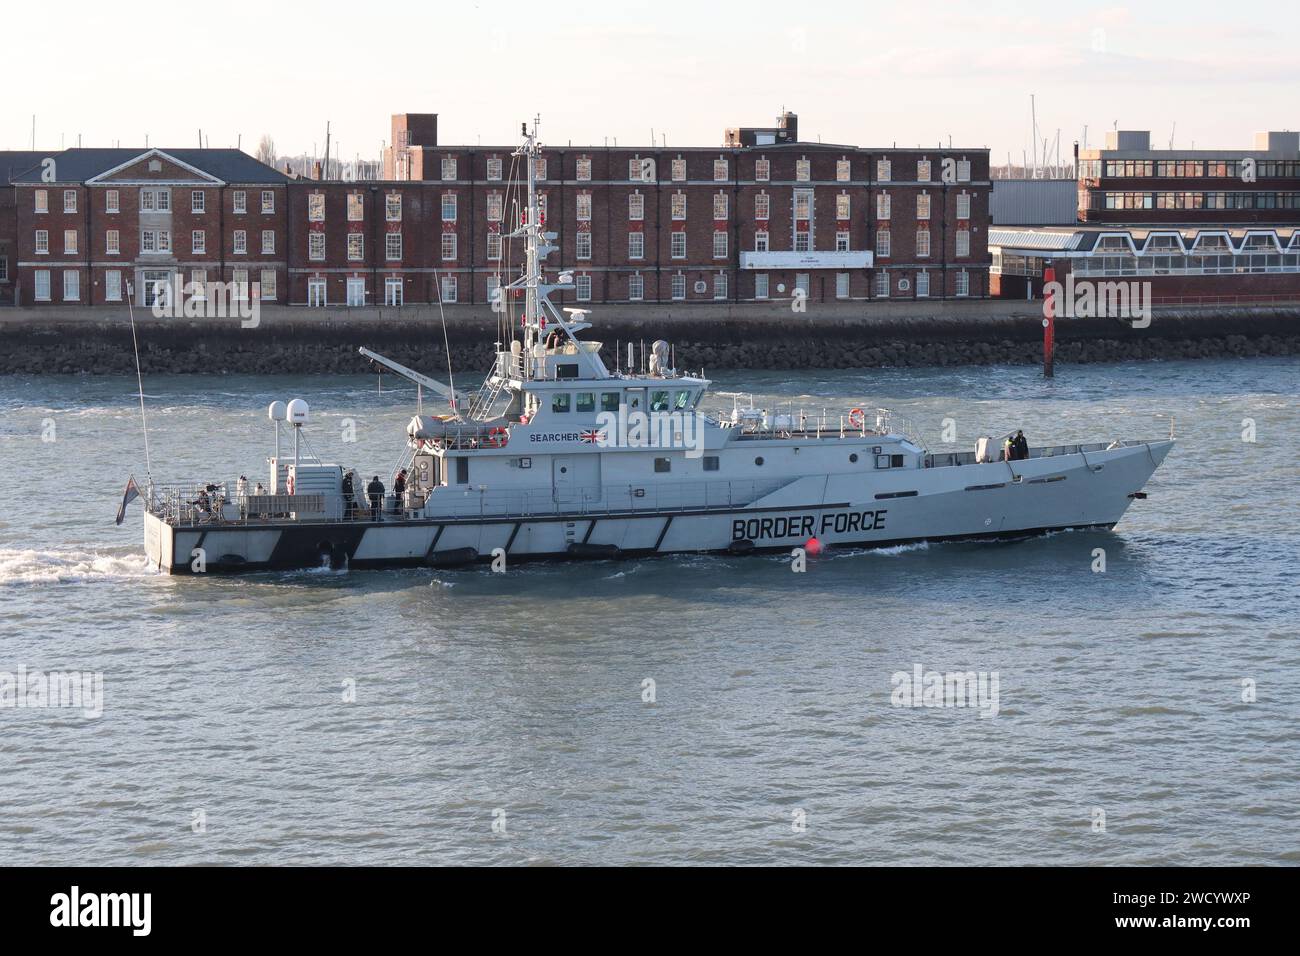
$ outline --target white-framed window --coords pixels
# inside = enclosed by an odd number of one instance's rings
[[[247,234],[246,230],[235,230],[233,234],[233,250],[234,254],[239,255],[247,254]]]
[[[238,301],[248,301],[250,298],[249,277],[249,271],[245,268],[232,269],[233,298]]]
[[[877,219],[882,220],[888,220],[891,216],[891,196],[887,192],[877,194]]]
[[[534,163],[534,175],[537,180],[545,180],[547,177],[547,159],[544,157],[537,157]]]
[[[246,214],[247,210],[247,194],[246,190],[235,190],[232,194],[232,209],[235,214]],[[309,198],[309,208],[310,206],[310,196]]]
[[[851,196],[846,193],[842,193],[836,196],[836,218],[840,220],[846,220],[850,218],[851,214]]]
[[[80,297],[80,273],[76,270],[63,270],[63,301],[68,302],[78,301]]]
[[[765,158],[758,158],[755,164],[755,180],[762,182],[770,181],[770,161]]]
[[[502,254],[502,237],[500,232],[490,232],[487,238],[487,260],[495,262],[501,260]]]
[[[682,273],[678,272],[671,277],[671,298],[674,300],[684,300],[686,296],[686,276]]]
[[[576,206],[576,219],[579,221],[590,221],[592,213],[592,194],[589,192],[580,192],[575,196]]]
[[[672,159],[670,164],[671,170],[671,180],[675,182],[684,182],[686,179],[686,161],[681,158]]]
[[[812,251],[811,238],[811,232],[806,228],[802,229],[796,229],[794,236],[794,251],[799,252],[808,252]]]
[[[63,209],[64,213],[75,213],[77,210],[77,191],[74,189],[65,189],[63,196]]]
[[[971,178],[971,162],[967,159],[958,160],[957,167],[957,178],[959,182],[969,182]]]
[[[34,212],[38,214],[43,214],[48,213],[48,191],[44,189],[38,189],[33,192],[34,202]]]
[[[628,259],[644,259],[644,233],[639,231],[628,232]]]
[[[49,234],[47,230],[35,230],[35,253],[41,255],[49,255]]]
[[[9,275],[8,258],[5,256],[0,256],[0,281],[8,281]]]
[[[122,297],[122,293],[121,272],[117,270],[110,270],[105,272],[104,276],[105,284],[105,297],[106,301],[115,302],[121,301]]]
[[[454,233],[443,233],[441,237],[441,258],[445,261],[454,261],[457,257],[457,235]]]
[[[713,178],[715,182],[726,182],[729,176],[729,164],[728,160],[719,158],[715,160],[713,164]]]
[[[591,300],[592,288],[592,280],[590,275],[585,274],[581,274],[575,277],[575,297],[577,301],[587,302]]]
[[[769,296],[769,277],[767,273],[755,273],[755,297],[758,299],[767,299]]]
[[[206,208],[206,193],[202,190],[192,190],[191,195],[191,212],[197,214],[205,213]]]
[[[917,168],[916,177],[919,182],[929,182],[931,179],[931,162],[927,159],[919,159],[917,162]]]
[[[671,219],[678,221],[686,220],[686,197],[685,193],[680,191],[672,194],[670,201]]]
[[[671,233],[670,242],[670,257],[673,259],[686,259],[686,233],[683,231],[675,231]]]
[[[876,177],[877,181],[884,182],[892,181],[892,162],[888,159],[878,159],[876,166]]]
[[[848,182],[851,178],[851,162],[847,159],[839,159],[836,164],[836,179],[840,182]]]
[[[842,230],[836,232],[835,245],[836,252],[845,252],[850,251],[850,232]]]
[[[889,257],[891,254],[891,231],[886,227],[885,229],[878,229],[876,235],[876,246],[875,253],[877,257]]]
[[[755,232],[754,252],[765,252],[769,251],[770,245],[770,240],[769,233],[765,230],[759,230]]]
[[[644,195],[638,191],[629,195],[628,200],[628,218],[632,221],[642,221],[644,218]]]
[[[850,274],[846,272],[840,272],[836,274],[836,297],[839,299],[848,299],[850,296]]]
[[[192,230],[191,251],[193,255],[206,254],[206,234],[204,230]]]
[[[955,257],[968,257],[970,254],[970,230],[957,230],[955,234]]]
[[[635,273],[629,277],[628,284],[628,295],[629,301],[643,301],[644,297],[644,277],[639,273]]]
[[[728,253],[728,234],[724,231],[718,230],[713,233],[713,258],[726,258]]]
[[[313,307],[322,307],[328,304],[327,284],[325,278],[308,278],[308,306]]]
[[[325,195],[321,192],[315,192],[308,195],[308,222],[323,222],[325,219]]]
[[[916,274],[916,296],[919,298],[925,298],[929,296],[930,292],[930,274],[926,271],[922,271]]]
[[[889,272],[886,270],[878,270],[875,275],[874,280],[874,293],[877,298],[888,298],[890,294],[890,283]]]
[[[140,190],[140,210],[146,212],[165,212],[170,210],[170,190],[165,188],[145,188]]]
[[[916,207],[916,215],[918,220],[927,220],[930,218],[931,204],[931,198],[928,193],[924,192],[917,196]]]
[[[314,261],[324,261],[325,257],[325,233],[320,231],[314,231],[309,233],[308,243],[309,249],[309,260]]]
[[[714,195],[713,200],[713,216],[714,220],[726,220],[728,217],[728,198],[725,193],[719,192]]]
[[[440,285],[443,303],[456,303],[458,300],[458,283],[457,276],[453,275],[446,275],[441,278]]]
[[[810,288],[810,277],[808,273],[795,273],[794,289],[802,293],[805,298],[808,296]]]
[[[262,190],[260,198],[260,208],[262,214],[273,214],[275,211],[275,192],[272,190]]]
[[[494,304],[494,311],[502,310],[497,307],[502,294],[501,289],[501,281],[499,277],[494,275],[487,276],[486,284],[487,302]]]
[[[261,231],[261,250],[262,254],[267,255],[274,254],[276,247],[275,231],[270,229],[265,229]]]
[[[799,189],[794,192],[794,218],[796,221],[801,220],[810,220],[812,217],[812,194],[810,190],[804,189]]]
[[[399,307],[403,305],[404,301],[404,293],[403,282],[400,277],[385,277],[385,305],[393,307]]]
[[[116,255],[120,254],[120,235],[119,230],[106,230],[106,240],[105,247],[107,255]]]
[[[762,192],[755,197],[755,219],[760,220],[768,220],[770,216],[770,195],[765,192]]]
[[[806,182],[810,181],[811,175],[811,166],[810,161],[805,158],[802,158],[796,161],[796,180],[800,182]]]
[[[444,156],[441,160],[441,179],[444,181],[453,181],[457,179],[457,161],[455,157],[449,156]]]
[[[443,222],[456,222],[458,213],[457,194],[453,192],[444,192],[441,198],[441,217]]]
[[[643,177],[642,174],[641,161],[639,157],[635,157],[628,160],[628,180],[635,182],[641,182]]]
[[[964,269],[956,273],[955,294],[960,297],[968,296],[970,292],[969,273]]]
[[[64,230],[63,239],[63,250],[64,254],[77,254],[78,250],[78,233],[76,229]]]
[[[488,157],[486,164],[487,181],[501,181],[503,176],[503,163],[501,157]]]
[[[927,227],[923,229],[918,229],[916,233],[916,256],[919,258],[925,258],[930,256],[930,231]]]
[[[501,222],[503,218],[503,214],[504,202],[502,193],[494,193],[487,194],[486,201],[486,215],[489,222]]]
[[[971,211],[971,195],[964,191],[957,196],[956,209],[956,218],[960,220],[966,220],[970,219]]]
[[[592,256],[592,234],[587,231],[579,231],[576,235],[575,250],[577,259],[582,260],[589,260]]]
[[[196,300],[205,301],[207,293],[207,271],[203,269],[193,269],[190,275],[190,283],[193,290],[192,297]]]
[[[259,278],[260,286],[260,299],[264,301],[274,301],[277,297],[277,272],[274,270],[261,270]]]
[[[158,251],[157,233],[153,230],[141,230],[141,236],[140,249],[142,254],[156,254]]]
[[[386,261],[396,261],[401,260],[403,252],[403,240],[402,233],[398,232],[389,232],[385,234],[385,257]]]
[[[111,214],[117,214],[120,210],[120,195],[119,190],[113,189],[105,191],[105,212]]]
[[[362,193],[356,192],[349,192],[346,198],[346,217],[348,221],[357,222],[364,220],[364,197]]]
[[[592,161],[590,156],[579,156],[576,161],[575,178],[579,181],[590,181],[592,177]]]
[[[720,272],[713,277],[713,298],[716,300],[725,300],[728,296],[728,278],[726,273]]]
[[[36,270],[34,273],[34,296],[37,301],[50,301],[51,281],[51,274],[49,270]]]
[[[401,222],[403,213],[403,198],[401,193],[395,192],[391,192],[385,195],[385,219],[389,222]]]
[[[350,261],[364,261],[364,234],[359,232],[350,232],[347,238],[347,259]]]

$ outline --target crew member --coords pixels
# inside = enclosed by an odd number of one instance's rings
[[[393,488],[393,492],[397,500],[398,506],[400,509],[406,487],[407,481],[407,471],[403,468],[398,473],[394,480]]]
[[[1014,436],[1008,435],[1003,444],[1004,460],[1008,462],[1014,460],[1015,450]]]
[[[379,479],[378,475],[374,475],[368,484],[366,490],[370,505],[372,517],[377,517],[380,513],[384,491],[384,485]]]
[[[1018,430],[1015,437],[1014,442],[1016,452],[1017,460],[1027,460],[1029,457],[1029,449],[1027,441],[1022,430]]]
[[[345,517],[349,519],[354,518],[356,509],[355,498],[355,491],[353,481],[353,472],[349,471],[343,475],[342,484],[342,491],[345,508]]]

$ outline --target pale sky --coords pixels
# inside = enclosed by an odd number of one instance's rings
[[[668,145],[719,145],[725,126],[770,124],[783,106],[799,114],[801,138],[859,145],[927,145],[941,141],[992,148],[995,165],[1030,149],[1030,93],[1036,94],[1041,137],[1060,140],[1063,160],[1087,124],[1089,145],[1097,146],[1111,126],[1152,130],[1154,144],[1248,148],[1256,130],[1299,128],[1300,3],[1188,0],[1114,4],[851,2],[820,0],[533,2],[405,2],[176,2],[145,8],[66,0],[55,7],[7,3],[0,15],[0,148],[29,149],[34,113],[37,149],[99,145],[195,147],[201,127],[212,147],[242,145],[251,153],[261,133],[271,133],[282,155],[322,150],[327,119],[344,158],[378,157],[393,112],[437,112],[442,144],[514,143],[520,120],[540,112],[545,143],[644,145],[666,133]]]

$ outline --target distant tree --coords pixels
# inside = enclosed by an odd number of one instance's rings
[[[274,141],[269,134],[262,134],[257,148],[256,157],[261,162],[274,166],[276,162],[277,156]]]

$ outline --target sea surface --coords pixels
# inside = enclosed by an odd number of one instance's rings
[[[1063,366],[1049,383],[1033,367],[722,374],[714,386],[773,409],[782,395],[804,409],[892,406],[936,448],[972,449],[977,435],[1023,428],[1033,444],[1168,436],[1181,440],[1114,533],[1066,533],[1019,543],[951,544],[823,555],[795,574],[787,557],[688,557],[448,571],[266,573],[245,578],[167,578],[145,569],[139,501],[119,528],[113,522],[127,476],[147,476],[135,378],[0,377],[0,826],[7,864],[1300,864],[1300,361],[1247,360]],[[309,447],[368,476],[396,463],[416,395],[370,376],[266,378],[225,375],[145,378],[151,472],[160,483],[262,477],[274,443],[266,403],[302,396],[313,407]],[[997,709],[896,706],[895,674],[921,671],[997,673]],[[102,678],[102,711],[14,706],[19,672],[82,671]]]

